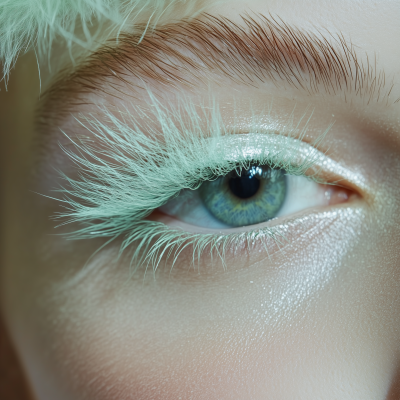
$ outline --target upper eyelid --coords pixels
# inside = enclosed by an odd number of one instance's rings
[[[162,26],[145,35],[139,45],[140,34],[121,35],[118,39],[118,46],[107,44],[91,55],[72,73],[63,73],[43,96],[39,113],[45,115],[46,123],[52,115],[51,109],[57,108],[57,117],[68,115],[71,108],[82,103],[82,97],[95,91],[124,99],[127,84],[135,88],[127,74],[137,77],[139,82],[161,81],[166,85],[182,84],[188,87],[194,82],[203,82],[211,74],[226,76],[240,83],[256,86],[266,80],[289,84],[313,94],[322,88],[329,94],[351,91],[361,98],[367,97],[368,102],[374,98],[384,104],[388,103],[393,82],[386,78],[383,70],[377,70],[372,62],[359,60],[352,44],[348,44],[341,35],[318,35],[298,29],[272,17],[258,16],[243,18],[243,27],[226,19],[209,16],[200,20],[183,21]],[[113,88],[104,87],[110,77],[114,80]]]
[[[301,139],[298,139],[280,134],[273,137],[264,136],[269,145],[274,145],[274,141],[279,144],[282,148],[285,147],[288,151],[290,147],[295,148],[297,156],[300,160],[311,159],[310,166],[303,171],[308,173],[304,176],[312,177],[315,172],[315,181],[327,184],[339,184],[344,183],[344,186],[358,193],[362,193],[368,191],[368,186],[364,178],[359,174],[352,172],[330,157],[324,152],[315,147],[312,143],[305,142]],[[246,138],[247,135],[236,134],[230,140],[232,147],[235,148],[235,141],[239,142]]]

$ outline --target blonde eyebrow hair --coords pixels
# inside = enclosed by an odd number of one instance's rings
[[[387,82],[384,71],[376,68],[376,58],[372,61],[368,58],[360,60],[352,44],[347,43],[342,34],[337,35],[308,32],[287,24],[280,19],[265,15],[241,16],[242,24],[236,23],[224,17],[217,17],[206,14],[200,18],[169,23],[144,34],[125,34],[107,43],[89,56],[72,72],[63,72],[43,97],[44,102],[61,117],[70,113],[72,106],[88,103],[85,95],[93,93],[103,93],[117,97],[125,96],[127,86],[134,90],[155,81],[167,88],[183,85],[189,88],[209,84],[211,80],[217,83],[219,78],[227,78],[237,83],[256,87],[263,82],[272,82],[277,86],[288,85],[312,95],[323,92],[332,95],[343,93],[345,102],[349,93],[363,99],[368,103],[374,101],[389,104],[400,101],[390,97],[394,82]],[[48,117],[50,112],[47,107],[45,113]],[[139,27],[138,31],[142,32],[144,27]]]

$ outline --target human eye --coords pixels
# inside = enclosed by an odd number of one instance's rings
[[[206,250],[215,249],[224,263],[224,256],[218,249],[221,245],[225,252],[237,247],[252,236],[257,237],[259,243],[280,235],[279,230],[282,224],[289,219],[295,220],[309,209],[320,210],[349,201],[357,195],[350,189],[351,177],[346,186],[346,171],[317,148],[329,132],[329,126],[312,144],[303,141],[307,126],[298,131],[292,127],[283,132],[268,128],[262,128],[255,116],[248,133],[227,128],[217,107],[206,113],[200,112],[188,99],[183,99],[171,108],[165,107],[149,93],[153,102],[150,111],[110,112],[102,108],[102,119],[81,116],[81,126],[92,135],[91,140],[74,141],[73,149],[63,149],[78,167],[78,179],[62,175],[68,184],[61,189],[68,211],[58,216],[64,220],[80,223],[80,227],[68,235],[78,239],[104,237],[122,239],[121,250],[133,249],[132,261],[137,268],[144,263],[156,270],[165,253],[174,254],[173,265],[178,261],[178,254],[192,252],[192,258],[208,257]]]
[[[349,198],[349,191],[344,188],[332,185],[323,185],[305,177],[289,174],[284,170],[271,167],[266,164],[255,163],[248,166],[235,169],[225,175],[216,177],[212,180],[203,182],[197,190],[186,190],[177,197],[158,209],[161,213],[161,220],[163,214],[174,218],[170,224],[178,220],[182,222],[187,229],[201,227],[220,230],[261,224],[282,217],[286,217],[309,208],[325,206],[346,202]]]

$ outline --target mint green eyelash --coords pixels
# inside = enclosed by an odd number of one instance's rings
[[[92,116],[76,119],[88,132],[87,138],[73,141],[73,150],[61,147],[78,167],[78,180],[61,173],[66,184],[57,191],[62,193],[66,210],[56,216],[63,220],[63,224],[77,222],[81,226],[67,237],[74,239],[83,239],[97,237],[122,238],[121,253],[135,243],[131,265],[151,267],[155,271],[164,257],[171,258],[173,266],[182,250],[189,247],[193,250],[193,261],[200,260],[205,250],[212,256],[216,254],[224,262],[226,251],[234,249],[243,244],[259,242],[265,247],[265,238],[271,238],[278,242],[283,238],[277,229],[264,228],[246,232],[225,234],[221,233],[195,234],[170,228],[163,224],[145,219],[149,214],[185,189],[197,189],[203,181],[213,179],[226,174],[235,168],[248,168],[250,164],[255,162],[283,169],[289,174],[302,175],[313,169],[319,153],[316,149],[302,142],[308,124],[301,130],[293,124],[285,135],[259,128],[256,116],[249,134],[240,134],[234,130],[228,130],[215,103],[212,107],[198,107],[187,101],[180,102],[174,109],[167,109],[152,97],[151,112],[133,106],[131,111],[119,112],[118,117],[104,108],[102,121]],[[324,132],[314,145],[318,145],[327,132]],[[310,178],[318,180],[318,174],[314,171]]]

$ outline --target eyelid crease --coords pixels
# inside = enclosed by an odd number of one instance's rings
[[[306,133],[306,127],[299,131],[296,125],[284,135],[276,131],[260,130],[255,116],[252,133],[242,134],[226,130],[217,106],[201,107],[201,111],[183,98],[182,105],[171,110],[164,107],[153,97],[152,115],[147,115],[136,107],[137,113],[141,116],[140,121],[127,111],[120,113],[119,118],[103,107],[104,122],[91,116],[81,116],[79,121],[95,140],[72,141],[74,149],[63,148],[78,168],[78,180],[60,173],[66,184],[58,190],[64,197],[62,201],[68,209],[56,216],[64,224],[78,222],[80,227],[66,236],[73,239],[104,237],[114,239],[122,236],[121,252],[126,249],[134,242],[139,243],[132,259],[139,264],[145,262],[155,270],[165,251],[180,251],[190,243],[200,251],[210,246],[215,249],[243,238],[245,233],[225,236],[217,235],[198,236],[169,229],[165,225],[144,219],[153,211],[178,194],[183,189],[197,189],[202,181],[226,174],[235,168],[246,167],[254,162],[284,169],[289,173],[300,175],[307,174],[318,181],[321,169],[343,179],[354,178],[321,151],[301,140]],[[275,229],[264,228],[262,237],[275,238],[279,235]],[[313,145],[319,145],[327,132],[322,132],[321,136]],[[247,238],[258,237],[254,232],[246,232]],[[151,247],[152,240],[157,243],[156,247]],[[154,118],[159,124],[154,128]],[[206,126],[200,124],[205,119]]]
[[[366,185],[360,177],[353,174],[311,144],[306,143],[300,139],[296,139],[292,137],[284,136],[283,134],[261,135],[249,133],[247,134],[235,134],[234,137],[228,137],[233,150],[226,157],[233,161],[240,161],[244,156],[248,159],[262,159],[266,147],[273,154],[277,154],[278,156],[272,157],[268,165],[272,168],[277,168],[284,169],[289,175],[296,175],[305,176],[319,183],[337,185],[345,181],[346,185],[357,191],[366,187]],[[287,160],[280,153],[282,149],[290,155]],[[258,148],[254,149],[250,147],[251,142],[256,140]],[[247,144],[251,150],[247,154],[243,150]],[[215,144],[218,146],[224,146],[223,142]],[[277,162],[273,161],[277,157]]]

